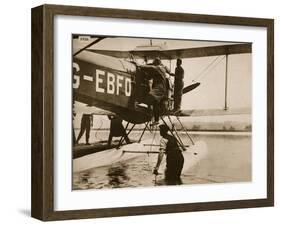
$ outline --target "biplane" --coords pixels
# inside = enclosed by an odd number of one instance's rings
[[[170,61],[180,58],[194,58],[210,56],[219,56],[224,55],[226,59],[224,101],[225,104],[223,109],[183,109],[179,113],[175,114],[167,109],[163,110],[160,117],[162,122],[169,126],[171,134],[177,139],[180,146],[189,154],[188,161],[193,162],[189,167],[199,159],[206,155],[206,146],[201,142],[194,142],[181,122],[180,117],[184,116],[189,117],[194,116],[240,114],[250,114],[250,109],[243,108],[237,109],[229,109],[227,101],[228,87],[228,55],[237,54],[252,53],[252,43],[234,43],[223,45],[178,49],[164,49],[159,46],[154,46],[150,39],[150,45],[146,46],[140,46],[131,51],[96,49],[92,47],[106,39],[114,39],[114,37],[90,37],[90,43],[73,53],[73,100],[85,104],[89,108],[93,107],[91,113],[99,115],[117,115],[127,122],[126,129],[128,136],[136,124],[145,124],[144,128],[136,144],[122,145],[125,138],[121,137],[117,146],[118,152],[104,151],[102,155],[104,159],[109,159],[108,155],[112,159],[117,159],[124,158],[124,153],[129,153],[126,158],[137,156],[137,153],[146,153],[142,139],[143,135],[146,130],[150,130],[149,125],[153,117],[152,110],[138,107],[136,103],[142,102],[144,97],[148,94],[149,90],[145,78],[151,71],[138,62],[141,58],[145,63],[158,57],[162,60]],[[74,171],[81,171],[92,166],[101,166],[108,163],[101,161],[97,154],[94,156],[88,156],[84,157],[83,161],[89,162],[81,167],[78,161],[74,165]],[[190,145],[185,145],[173,124],[171,117],[175,118],[190,141]],[[183,88],[183,95],[185,95],[198,87],[200,83],[195,81]],[[169,98],[168,109],[173,105],[173,99]],[[79,39],[80,35],[73,35],[73,39]],[[133,125],[129,130],[129,124]],[[189,156],[192,152],[193,157]]]

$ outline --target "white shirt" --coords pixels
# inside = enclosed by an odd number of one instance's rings
[[[159,150],[161,153],[165,153],[168,141],[169,140],[162,137],[160,141],[160,146]]]

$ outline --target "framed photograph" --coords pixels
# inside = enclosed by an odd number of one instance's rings
[[[268,19],[160,12],[53,5],[43,5],[32,9],[32,216],[43,221],[137,215],[272,206],[274,203],[274,20]]]

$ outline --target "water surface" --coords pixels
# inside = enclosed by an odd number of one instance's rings
[[[190,135],[194,141],[202,140],[206,142],[208,150],[208,154],[206,158],[202,160],[188,171],[183,173],[181,177],[183,184],[195,184],[218,183],[243,182],[251,181],[251,133],[227,133],[197,132]],[[156,177],[152,173],[158,155],[152,154],[140,154],[139,157],[120,163],[116,163],[105,167],[95,168],[85,171],[73,174],[73,190],[88,189],[118,188],[129,187],[159,186],[164,184],[163,175],[159,175]],[[92,130],[90,139],[92,143],[107,139],[108,135],[108,131],[96,131]],[[154,143],[159,144],[159,133],[152,134],[147,131],[142,139],[154,138]],[[130,134],[130,139],[138,139],[141,132],[137,131]],[[181,139],[187,144],[191,142],[184,133],[180,133]],[[153,146],[149,149],[154,152],[159,147]],[[81,142],[86,138],[82,137]]]

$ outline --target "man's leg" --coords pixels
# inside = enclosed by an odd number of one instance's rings
[[[182,90],[181,90],[178,96],[178,103],[176,104],[178,104],[177,108],[179,109],[177,110],[181,110],[182,94]]]
[[[181,96],[179,92],[175,92],[174,95],[174,108],[175,112],[176,110],[180,110],[181,106]]]
[[[167,166],[165,174],[165,180],[167,185],[175,185],[180,184],[182,183],[180,177],[183,166],[183,163],[184,159],[179,156],[180,157],[174,156],[171,157],[166,159],[167,163],[166,167]]]
[[[155,120],[155,122],[159,122],[160,111],[160,107],[158,102],[156,100],[153,105],[153,112]]]
[[[72,128],[72,144],[75,145],[76,144],[76,140],[75,135],[74,128]]]
[[[175,85],[174,94],[174,111],[177,111],[181,109],[182,94],[183,86],[184,85],[177,85],[176,87]]]
[[[77,145],[80,139],[83,135],[85,131],[85,129],[86,129],[84,125],[82,123],[80,130],[80,132],[77,138],[77,139],[76,141]]]
[[[112,141],[112,137],[113,137],[111,133],[109,135],[108,142],[108,146],[110,146]]]
[[[168,185],[175,185],[176,183],[175,174],[174,169],[171,169],[170,167],[166,169],[165,174],[165,183]]]
[[[181,174],[183,167],[184,163],[184,159],[183,156],[180,156],[178,160],[178,164],[177,165],[175,174],[176,176],[176,183],[178,184],[182,184],[181,175]]]
[[[91,123],[87,124],[85,129],[86,131],[86,144],[89,144],[90,131],[91,127],[90,124]]]

